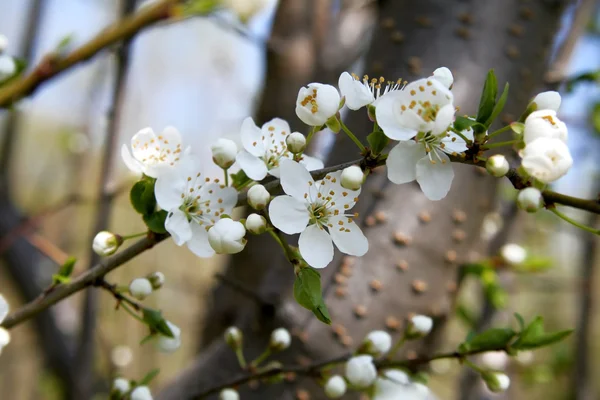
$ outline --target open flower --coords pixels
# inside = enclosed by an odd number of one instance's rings
[[[200,161],[191,156],[185,158],[173,168],[158,177],[155,186],[155,196],[159,206],[168,212],[165,227],[172,237],[176,244],[180,246],[186,243],[189,249],[200,257],[209,257],[216,254],[208,241],[208,230],[219,220],[221,215],[231,213],[237,202],[237,194],[234,188],[222,186],[216,182],[211,183],[209,178],[203,175]]]
[[[302,87],[299,91],[296,103],[296,114],[304,123],[310,126],[321,126],[325,124],[329,118],[333,117],[339,109],[340,96],[336,88],[330,85],[318,83],[309,83],[306,87]]]
[[[305,167],[293,161],[285,160],[281,164],[281,184],[286,195],[277,197],[272,200],[269,207],[269,214],[273,225],[285,233],[290,234],[300,233],[299,248],[301,255],[308,264],[316,268],[324,268],[333,258],[333,243],[345,254],[360,256],[364,255],[368,249],[368,242],[358,225],[353,220],[354,214],[349,214],[349,210],[354,206],[357,201],[360,190],[352,191],[341,187],[341,171],[328,174],[323,180],[315,182]]]
[[[395,400],[399,399],[406,400],[426,400],[429,396],[429,391],[427,387],[421,384],[412,382],[406,373],[400,370],[394,369],[384,371],[382,377],[376,379],[373,400]]]
[[[282,119],[276,118],[264,124],[262,128],[258,128],[250,116],[243,121],[241,129],[241,138],[244,150],[238,153],[236,160],[247,176],[254,180],[259,181],[265,178],[268,173],[279,178],[279,166],[281,161],[287,159],[292,159],[293,155],[287,148],[286,140],[290,133],[290,128],[288,123]],[[323,168],[323,162],[315,158],[303,155],[300,162],[305,165],[308,170],[314,170]]]
[[[561,139],[545,137],[540,137],[527,144],[522,153],[522,165],[526,172],[543,183],[549,183],[554,181],[565,175],[573,164],[573,160],[567,146]]]
[[[150,128],[145,128],[136,133],[131,140],[131,153],[126,145],[122,146],[121,154],[124,162],[129,169],[135,173],[142,173],[151,177],[157,178],[162,171],[166,171],[175,165],[179,162],[183,152],[182,147],[180,134],[176,128],[168,126],[164,129],[160,135],[156,135],[154,131]]]
[[[8,314],[9,310],[9,306],[4,297],[0,294],[0,322],[1,324]],[[8,345],[10,341],[10,335],[8,331],[0,326],[0,354],[4,346]]]
[[[338,84],[341,93],[345,98],[345,104],[352,110],[357,110],[370,104],[376,106],[380,97],[391,91],[399,90],[403,87],[401,79],[396,82],[386,82],[383,77],[370,79],[366,74],[361,80],[357,75],[344,72],[339,76]]]

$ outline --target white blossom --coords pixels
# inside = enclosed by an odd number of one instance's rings
[[[165,275],[161,272],[159,270],[148,275],[147,278],[150,282],[152,286],[153,290],[157,290],[161,288],[164,285],[165,281]]]
[[[325,393],[328,398],[340,398],[346,393],[347,387],[345,379],[338,375],[334,375],[328,379],[325,385],[324,389]]]
[[[544,183],[548,183],[553,182],[565,175],[573,164],[573,160],[567,146],[562,140],[555,138],[539,138],[527,144],[522,153],[522,166],[529,175]]]
[[[208,232],[208,237],[210,245],[217,254],[235,254],[240,252],[244,249],[246,242],[245,236],[246,230],[244,226],[241,222],[233,220],[229,218],[223,218],[216,222],[212,228]]]
[[[349,210],[354,206],[357,201],[360,190],[354,191],[342,188],[340,181],[340,171],[328,174],[324,179],[315,182],[309,172],[301,165],[292,161],[284,161],[281,165],[281,185],[286,195],[277,197],[272,200],[269,207],[269,215],[274,226],[287,234],[293,234],[300,233],[299,244],[299,251],[306,262],[314,268],[324,268],[333,258],[333,242],[341,252],[349,255],[360,256],[364,255],[368,249],[368,242],[360,228],[353,220],[355,214],[349,214]]]
[[[366,74],[362,79],[356,75],[344,72],[339,76],[338,84],[341,94],[345,99],[345,104],[352,110],[357,110],[365,106],[370,105],[377,106],[378,100],[385,94],[391,91],[400,90],[403,86],[401,80],[394,82],[386,82],[384,78],[374,78],[370,79]]]
[[[517,205],[522,209],[528,212],[532,213],[537,211],[543,207],[544,203],[542,193],[537,188],[529,187],[519,191],[517,198]]]
[[[351,167],[344,168],[341,174],[341,187],[351,190],[356,190],[360,189],[364,180],[364,174],[361,168],[357,166],[349,166]]]
[[[358,388],[365,388],[374,383],[377,377],[377,370],[373,362],[373,357],[369,355],[361,355],[350,358],[345,365],[345,374],[346,378],[350,384]]]
[[[292,132],[286,139],[286,144],[289,151],[293,154],[297,154],[301,153],[305,150],[306,146],[306,137],[302,133],[298,132]]]
[[[416,315],[410,318],[411,326],[410,324],[409,330],[411,334],[420,336],[424,336],[428,335],[431,331],[433,326],[433,321],[430,317],[423,315]]]
[[[0,293],[0,324],[2,323],[8,314],[10,308],[7,302],[4,297]],[[0,354],[3,348],[10,343],[10,333],[4,328],[0,327]]]
[[[447,88],[450,89],[453,84],[454,80],[452,72],[446,67],[442,67],[435,69],[432,76],[440,82]]]
[[[566,124],[556,116],[556,111],[550,110],[539,110],[531,113],[527,118],[524,125],[523,139],[526,144],[528,144],[539,138],[554,138],[559,139],[566,143],[568,136],[568,130]]]
[[[381,330],[371,331],[366,337],[364,342],[367,352],[376,355],[381,355],[386,353],[390,350],[392,343],[392,339],[389,333]]]
[[[506,391],[510,385],[510,378],[506,374],[495,372],[485,372],[481,375],[486,385],[491,392],[498,393]]]
[[[8,46],[9,42],[7,37],[3,34],[0,34],[0,53],[4,52]]]
[[[291,336],[288,330],[284,328],[278,328],[273,331],[270,338],[270,347],[277,351],[281,351],[286,349],[290,346],[291,342]]]
[[[214,163],[218,166],[224,169],[228,169],[235,162],[238,150],[237,146],[235,142],[231,140],[223,138],[219,138],[211,147],[212,157]]]
[[[299,91],[296,102],[296,113],[300,120],[310,126],[315,126],[319,127],[323,125],[338,112],[341,98],[336,88],[330,85],[318,83],[309,83],[306,87],[302,87]]]
[[[506,175],[510,168],[510,166],[505,156],[500,154],[496,154],[488,158],[486,165],[486,169],[491,176],[498,177],[502,177]]]
[[[147,386],[138,386],[131,392],[130,397],[131,400],[153,400],[152,394],[150,390]]]
[[[129,287],[129,291],[132,296],[139,300],[143,300],[152,293],[153,289],[151,282],[146,278],[136,278],[130,283]]]
[[[397,369],[385,370],[382,377],[376,379],[374,391],[373,400],[426,400],[429,396],[429,389],[425,386],[419,383],[412,382],[406,373]]]
[[[168,213],[165,223],[165,228],[171,235],[176,244],[180,246],[186,243],[189,249],[200,257],[209,257],[216,254],[208,240],[208,230],[219,220],[221,215],[231,213],[237,202],[237,193],[235,189],[221,185],[215,182],[211,183],[209,178],[204,177],[199,160],[191,156],[185,158],[173,168],[158,177],[155,184],[155,195],[158,205]]]
[[[160,135],[156,135],[154,131],[150,128],[145,128],[136,133],[131,140],[131,153],[126,144],[122,146],[121,153],[123,160],[128,168],[135,173],[142,173],[151,177],[157,178],[160,174],[179,163],[182,157],[183,153],[187,153],[190,149],[182,150],[182,143],[181,136],[176,128],[169,126],[164,129]]]
[[[536,95],[532,102],[536,103],[538,110],[549,110],[558,111],[561,104],[561,97],[559,93],[555,91],[545,91]]]
[[[119,236],[107,231],[102,231],[97,233],[93,240],[92,249],[93,247],[94,252],[100,256],[106,256],[114,254],[118,249],[123,242],[122,238]]]
[[[264,186],[260,184],[256,184],[248,189],[247,196],[247,200],[249,205],[253,208],[257,210],[261,210],[265,208],[269,202],[271,196]]]
[[[239,348],[242,344],[243,338],[242,332],[237,327],[233,326],[227,328],[224,334],[224,337],[227,344],[231,347],[235,349]]]
[[[246,222],[245,226],[248,231],[254,234],[261,234],[265,232],[267,226],[266,219],[262,216],[256,213],[252,213],[246,218]]]
[[[257,181],[264,179],[268,174],[279,177],[279,167],[281,160],[293,159],[293,154],[288,150],[286,142],[290,132],[289,124],[283,119],[276,118],[266,123],[260,129],[256,126],[252,118],[248,117],[243,121],[241,129],[241,138],[244,149],[238,153],[236,160],[241,168],[246,174],[250,178]],[[308,170],[314,170],[323,168],[323,162],[313,157],[302,155],[300,162],[306,166]]]
[[[500,255],[505,262],[511,265],[518,265],[524,262],[527,256],[527,252],[522,246],[513,243],[509,243],[502,246],[500,250]]]
[[[13,58],[5,54],[0,54],[0,81],[10,77],[16,72],[16,66],[15,62]]]
[[[158,335],[156,341],[156,347],[162,352],[171,353],[177,350],[181,345],[181,329],[170,321],[165,321],[171,331],[174,337],[170,337],[162,335]]]
[[[504,370],[506,367],[509,359],[505,351],[489,351],[481,354],[481,362],[486,368],[494,370]]]
[[[219,395],[219,400],[238,400],[241,398],[236,390],[229,388],[228,388],[221,390],[221,391]]]
[[[114,391],[118,393],[119,394],[126,394],[130,389],[131,388],[130,383],[127,379],[123,378],[118,378],[114,379],[112,387]]]

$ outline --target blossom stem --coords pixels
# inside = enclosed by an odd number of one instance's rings
[[[389,359],[393,358],[400,348],[405,344],[407,340],[406,335],[403,334],[403,335],[396,343],[388,353],[387,358]]]
[[[224,168],[223,167],[224,175],[225,186],[229,186],[229,180],[228,169]]]
[[[241,347],[237,347],[239,348],[236,348],[235,353],[238,363],[242,369],[246,369],[247,365],[243,351]]]
[[[265,351],[250,363],[250,364],[252,367],[256,367],[260,365],[263,362],[271,355],[271,351],[269,347],[267,347]]]
[[[314,134],[317,130],[317,127],[315,126],[313,126],[310,131],[307,137],[306,144],[308,146]]]
[[[133,234],[120,236],[123,241],[127,240],[145,236],[149,233],[146,231],[142,232]]]
[[[129,314],[134,318],[144,324],[148,324],[138,315],[125,303],[121,303],[120,306]]]
[[[465,358],[463,360],[464,364],[465,364],[471,368],[478,373],[481,374],[485,372],[487,372],[486,371],[472,362]]]
[[[488,140],[489,140],[495,137],[500,134],[505,132],[511,129],[511,125],[509,124],[489,134],[488,135]]]
[[[467,145],[471,145],[472,144],[472,140],[469,139],[459,131],[456,129],[452,127],[451,126],[451,131],[463,139]]]
[[[499,142],[490,144],[486,144],[483,148],[483,150],[484,150],[501,147],[509,145],[517,144],[518,143],[522,141],[520,139],[516,139],[514,140]]]
[[[360,141],[351,131],[343,122],[341,119],[339,119],[340,125],[342,129],[355,144],[357,145],[361,152],[365,152],[365,147]]]
[[[552,208],[549,210],[559,217],[569,223],[579,228],[596,235],[600,235],[600,230],[596,229],[593,228],[578,222],[569,217],[565,214],[559,211],[556,208]]]

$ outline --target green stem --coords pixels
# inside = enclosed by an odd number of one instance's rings
[[[365,147],[360,141],[349,129],[343,122],[341,119],[339,119],[340,125],[342,129],[348,136],[358,147],[361,151],[361,152],[365,152]]]
[[[229,186],[229,180],[228,169],[223,168],[224,174],[225,186]]]
[[[569,223],[579,228],[596,235],[600,235],[600,230],[587,226],[576,221],[559,211],[555,208],[553,208],[549,210],[559,217]]]
[[[146,325],[147,323],[138,315],[131,309],[129,307],[125,302],[121,302],[120,306],[128,313],[134,318]]]
[[[317,130],[317,127],[315,126],[313,126],[310,131],[307,137],[306,144],[308,146],[314,134]]]
[[[271,355],[271,351],[269,347],[267,347],[267,349],[260,355],[249,364],[253,367],[256,367],[260,365],[263,362]]]
[[[281,247],[283,250],[286,257],[290,262],[292,257],[292,252],[287,243],[274,229],[268,229],[269,234],[270,234]]]
[[[246,369],[247,365],[243,351],[240,346],[235,350],[235,354],[237,358],[237,360],[239,364],[242,369]]]
[[[487,144],[482,148],[485,150],[501,147],[509,145],[517,144],[517,143],[521,142],[521,139],[517,139],[513,140],[489,144]]]
[[[488,140],[489,140],[495,137],[500,134],[505,132],[511,129],[511,125],[509,124],[489,134],[488,135]]]
[[[393,358],[400,348],[406,343],[407,339],[405,335],[403,333],[403,335],[396,343],[388,353],[387,358],[389,359]]]
[[[472,140],[469,139],[465,136],[459,131],[456,129],[452,127],[451,126],[451,131],[463,139],[467,145],[471,145],[472,144]]]
[[[463,360],[464,364],[465,364],[480,374],[484,373],[486,371],[472,362],[465,358]]]
[[[121,237],[123,241],[131,239],[140,237],[145,236],[149,233],[145,231],[146,232],[142,232],[134,234],[127,235],[121,236]]]

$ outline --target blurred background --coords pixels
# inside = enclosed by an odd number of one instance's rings
[[[92,264],[91,239],[101,228],[125,235],[143,230],[144,224],[130,207],[127,193],[134,180],[120,159],[120,148],[139,130],[150,125],[156,132],[173,124],[197,153],[207,156],[210,144],[220,137],[236,138],[242,119],[252,114],[259,124],[277,116],[288,120],[293,129],[305,131],[293,113],[298,87],[314,81],[336,84],[341,71],[408,80],[430,75],[436,67],[447,66],[454,72],[456,102],[464,113],[475,113],[487,69],[494,68],[501,84],[508,80],[511,90],[503,123],[516,120],[534,94],[547,89],[561,90],[563,101],[559,116],[568,124],[574,168],[554,186],[556,191],[591,199],[599,193],[597,156],[600,144],[600,94],[597,78],[600,67],[600,16],[597,2],[590,0],[267,0],[238,2],[259,4],[242,18],[226,8],[210,16],[160,22],[127,41],[48,81],[12,109],[0,111],[0,290],[14,310],[43,291],[67,256],[77,256],[76,274]],[[514,207],[515,190],[506,182],[492,179],[470,167],[459,168],[451,194],[441,202],[429,202],[414,185],[387,185],[384,173],[370,177],[359,212],[372,249],[360,261],[341,257],[323,271],[326,299],[335,325],[328,328],[295,304],[291,291],[293,271],[268,240],[254,236],[244,252],[229,258],[200,259],[168,240],[108,275],[108,281],[122,284],[156,270],[166,274],[166,285],[145,301],[183,329],[183,346],[167,356],[139,343],[148,329],[122,311],[114,311],[115,299],[96,289],[88,289],[56,305],[48,312],[11,330],[12,340],[0,356],[0,399],[71,399],[106,398],[112,377],[122,375],[137,380],[156,367],[161,372],[151,385],[157,398],[185,400],[236,371],[235,360],[221,340],[222,331],[233,323],[245,330],[249,355],[260,352],[272,328],[283,325],[294,331],[296,345],[281,357],[287,363],[304,363],[343,354],[374,328],[397,332],[404,317],[416,311],[436,317],[436,332],[426,342],[407,350],[407,355],[453,349],[469,331],[513,324],[513,313],[544,316],[548,329],[577,329],[569,340],[547,349],[508,360],[491,354],[486,361],[509,372],[513,383],[508,394],[491,395],[478,380],[449,361],[431,365],[430,387],[438,399],[600,399],[600,345],[594,340],[600,332],[598,313],[597,237],[569,227],[544,211],[530,216]],[[143,4],[132,0],[1,0],[0,32],[10,40],[6,53],[26,60],[31,70],[48,52],[73,50]],[[280,384],[240,388],[243,399],[322,399],[323,393],[314,382],[298,379]],[[460,265],[494,259],[505,243],[516,243],[528,249],[527,262],[517,268],[494,264],[483,273],[464,276]],[[322,131],[312,151],[329,165],[357,158],[347,138]],[[365,113],[348,114],[346,123],[363,139],[369,131]],[[241,282],[262,301],[251,301],[231,283]],[[575,211],[572,217],[597,227],[596,217]]]

